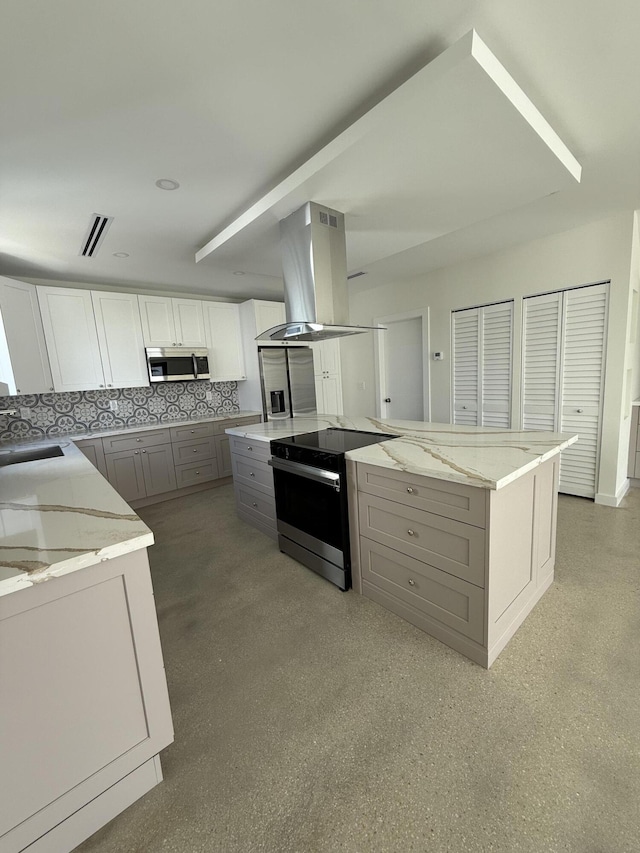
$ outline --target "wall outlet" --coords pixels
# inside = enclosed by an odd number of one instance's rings
[[[20,417],[21,419],[30,420],[31,416],[31,409],[27,407],[22,407],[19,409]]]
[[[116,412],[118,409],[118,401],[116,400],[110,400],[109,403],[109,407],[111,411]]]
[[[364,381],[359,381],[357,384],[357,389],[360,391],[365,391],[366,389],[366,382]]]
[[[444,360],[444,353],[440,351],[433,352],[433,356],[434,360]]]
[[[212,392],[213,391],[209,390],[205,392],[205,399],[210,402],[212,401]]]

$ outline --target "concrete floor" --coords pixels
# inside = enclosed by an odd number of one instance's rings
[[[271,541],[236,518],[231,487],[227,486],[139,511],[157,536],[150,555],[175,728],[175,743],[162,754],[165,781],[77,849],[84,853],[293,851],[452,851],[619,853],[640,850],[640,686],[638,605],[640,538],[640,491],[635,491],[617,511],[564,495],[560,498],[556,580],[490,671],[482,669],[389,612],[351,592],[345,594],[286,556]]]

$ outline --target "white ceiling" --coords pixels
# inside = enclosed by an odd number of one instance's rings
[[[608,4],[550,0],[327,0],[319,5],[292,0],[197,0],[161,4],[154,0],[23,0],[3,6],[0,42],[0,274],[132,286],[237,298],[282,296],[274,228],[241,251],[195,262],[195,252],[278,182],[419,69],[474,27],[583,166],[582,183],[566,182],[558,193],[533,200],[523,195],[516,210],[496,214],[481,183],[474,189],[476,214],[445,232],[432,229],[423,243],[420,213],[434,201],[417,175],[413,222],[410,206],[404,204],[403,238],[380,251],[380,235],[367,229],[368,218],[383,201],[383,182],[356,180],[359,190],[334,201],[337,189],[331,186],[331,201],[345,213],[350,271],[367,259],[368,282],[391,281],[603,217],[616,210],[640,208],[640,5],[634,0],[612,0]],[[92,213],[114,216],[114,222],[95,259],[77,256]],[[432,116],[427,112],[411,116],[413,128],[428,133]],[[182,185],[175,193],[156,189],[157,178],[173,178]],[[438,199],[443,210],[454,208],[462,190],[451,186],[451,196]],[[325,203],[329,188],[318,181],[312,199]],[[129,252],[129,259],[113,258],[115,252]],[[404,239],[414,228],[419,238]],[[395,127],[383,131],[392,140]]]

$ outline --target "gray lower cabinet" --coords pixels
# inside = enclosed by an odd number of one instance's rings
[[[0,774],[0,849],[6,853],[71,850],[162,780],[159,754],[174,738],[147,554],[145,549],[111,559],[0,599],[0,643],[1,675],[0,730],[2,734],[2,770]]]
[[[102,438],[95,438],[75,442],[76,445],[103,476],[107,478],[107,470]]]
[[[78,440],[76,445],[109,481],[124,499],[135,504],[138,500],[153,504],[153,498],[164,500],[172,497],[176,490],[197,488],[231,476],[232,470],[229,437],[224,434],[225,428],[261,422],[259,416],[244,417],[139,431],[128,431],[109,437]]]
[[[232,468],[230,444],[229,436],[225,435],[215,435],[216,451],[216,455],[218,462],[219,477],[225,477],[232,476]]]
[[[350,486],[350,496],[358,506],[350,509],[353,587],[360,592],[483,666],[490,667],[554,578],[556,519],[559,457],[554,457],[500,490],[489,490],[357,463],[355,481]]]
[[[277,539],[275,500],[272,469],[268,464],[270,453],[269,443],[249,441],[233,436],[231,440],[231,462],[233,474],[237,513],[242,519],[273,539]]]

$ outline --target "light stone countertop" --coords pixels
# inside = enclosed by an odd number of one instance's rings
[[[227,429],[226,433],[245,437],[257,441],[265,441],[334,427],[397,435],[394,439],[347,452],[345,457],[349,460],[489,489],[502,488],[557,454],[578,440],[578,435],[565,433],[523,431],[410,421],[357,417],[321,415],[311,418],[297,418]]]
[[[153,545],[153,533],[74,444],[75,440],[188,425],[205,421],[233,420],[259,414],[255,412],[235,412],[224,416],[161,423],[70,435],[46,437],[0,448],[0,454],[54,445],[62,447],[63,456],[0,467],[0,596],[8,594],[130,552]]]

